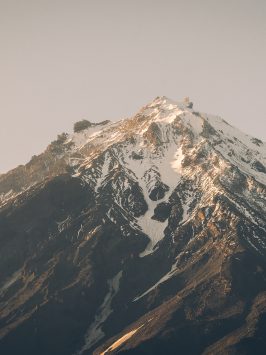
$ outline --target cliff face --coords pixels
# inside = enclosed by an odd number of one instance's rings
[[[266,248],[266,173],[266,144],[237,130],[220,118],[193,111],[191,102],[177,103],[160,96],[139,111],[134,117],[114,123],[108,122],[90,127],[51,144],[45,152],[28,163],[0,177],[1,208],[0,215],[0,339],[0,352],[14,354],[102,354],[106,353],[153,354],[259,354],[265,347],[264,332],[265,328],[266,292],[265,256]]]

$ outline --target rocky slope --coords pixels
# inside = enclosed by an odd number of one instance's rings
[[[40,156],[0,177],[1,208],[0,213],[0,352],[4,354],[117,354],[264,354],[266,321],[266,144],[239,131],[220,118],[195,111],[189,101],[175,103],[165,97],[158,97],[132,117],[115,123],[105,122],[72,135],[61,135]]]

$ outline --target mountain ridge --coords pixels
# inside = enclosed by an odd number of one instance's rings
[[[67,134],[58,135],[58,139],[50,144],[45,151],[53,155],[55,159],[60,160],[63,154],[73,154],[73,151],[82,149],[82,146],[88,144],[92,139],[94,134],[97,134],[103,130],[97,128],[102,125],[113,126],[119,125],[126,121],[133,121],[129,118],[124,120],[115,122],[105,121],[93,124],[87,129],[80,132],[77,132],[71,135]],[[150,116],[146,113],[150,110],[151,112],[156,110],[156,106],[164,110],[163,106],[172,109],[177,107],[177,114],[178,116],[183,109],[183,112],[190,112],[197,117],[208,122],[208,118],[205,117],[208,117],[224,123],[230,127],[234,128],[221,118],[217,116],[202,114],[192,110],[192,102],[175,102],[164,96],[158,97],[149,104],[143,107],[136,116],[141,115],[147,118]],[[18,169],[20,174],[29,167],[32,161],[36,160],[36,156],[33,156],[32,160],[25,165],[21,165],[6,173],[0,175],[2,181],[12,172],[15,176]],[[247,135],[248,134],[241,134],[242,138],[244,137],[248,139],[256,145],[265,147],[265,142]],[[48,153],[48,167],[49,169],[49,163],[50,157]],[[60,147],[55,147],[57,142]],[[59,155],[57,150],[61,150],[62,150]],[[62,136],[66,136],[62,141]],[[55,170],[55,174],[59,172]],[[65,169],[65,166],[60,167]],[[40,154],[39,157],[43,155],[44,154]],[[3,187],[1,193],[3,194]],[[71,151],[71,145],[73,149]]]

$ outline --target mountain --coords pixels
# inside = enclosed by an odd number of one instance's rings
[[[142,108],[134,117],[115,122],[90,123],[73,134],[61,134],[41,155],[33,157],[29,163],[0,176],[0,270],[0,353],[16,355],[145,354],[264,354],[266,345],[266,166],[266,143],[241,132],[219,117],[196,112],[191,101],[175,102],[165,97],[157,97],[154,101]]]

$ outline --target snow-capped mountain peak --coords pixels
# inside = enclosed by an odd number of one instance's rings
[[[39,353],[39,349],[25,340],[25,334],[35,334],[37,344],[48,344],[43,353],[82,354],[99,354],[136,349],[135,353],[160,354],[184,353],[193,354],[205,349],[207,354],[220,353],[220,349],[236,347],[245,337],[261,340],[261,328],[265,314],[266,269],[265,265],[266,247],[266,144],[243,133],[219,117],[198,112],[188,98],[177,103],[163,96],[142,107],[135,116],[115,122],[92,123],[85,120],[78,122],[74,134],[61,134],[41,155],[33,157],[29,163],[0,176],[0,204],[0,265],[3,278],[0,283],[0,311],[2,327],[0,331],[0,351],[4,353],[17,353],[16,342],[20,353]],[[58,328],[62,337],[53,337]],[[196,343],[191,341],[191,334],[195,335]]]

